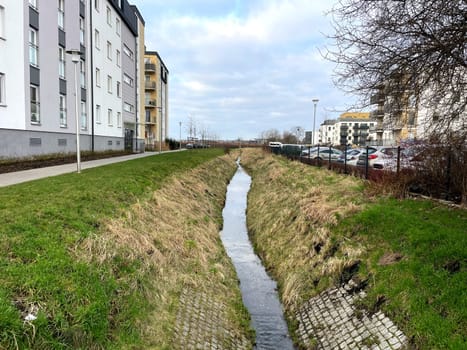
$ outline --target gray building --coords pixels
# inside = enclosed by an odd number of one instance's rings
[[[0,39],[0,76],[0,158],[13,158],[55,153],[72,153],[76,151],[76,99],[78,103],[78,118],[81,150],[123,150],[125,146],[134,150],[134,138],[137,125],[135,107],[137,99],[136,41],[138,33],[135,9],[125,0],[81,0],[69,1],[59,0],[51,6],[50,2],[34,0],[0,0]],[[66,52],[71,49],[81,50],[81,57],[76,66]],[[75,85],[79,94],[75,100]]]

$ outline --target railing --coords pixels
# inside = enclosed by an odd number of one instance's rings
[[[145,89],[149,90],[153,90],[156,89],[156,82],[150,81],[146,81],[145,84]]]
[[[409,144],[401,146],[387,146],[392,149],[376,156],[370,154],[368,146],[355,165],[347,164],[347,160],[344,156],[344,162],[336,162],[328,155],[320,157],[320,151],[330,149],[329,145],[318,148],[318,156],[312,158],[308,155],[286,154],[271,148],[272,153],[281,154],[291,159],[298,160],[306,164],[318,166],[324,166],[335,171],[361,177],[376,182],[389,185],[393,189],[397,187],[404,191],[403,196],[408,192],[438,198],[459,203],[467,203],[467,169],[465,165],[467,161],[467,144],[457,145]],[[344,152],[348,150],[348,146],[341,148]]]
[[[145,102],[145,106],[147,107],[151,107],[155,108],[156,106],[156,100],[148,99],[146,99]]]
[[[155,73],[156,69],[156,65],[151,63],[145,63],[145,71],[154,71]]]

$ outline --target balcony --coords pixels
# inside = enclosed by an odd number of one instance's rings
[[[150,117],[152,118],[146,118],[145,123],[147,125],[156,125],[157,123],[156,118],[154,117]]]
[[[392,125],[392,130],[395,131],[399,131],[403,129],[404,127],[403,123],[401,122],[396,122],[398,123],[394,123],[393,127]]]
[[[150,72],[155,73],[156,71],[156,65],[151,63],[145,63],[145,72]]]
[[[384,95],[381,93],[376,93],[370,97],[370,104],[377,104],[379,105],[384,103],[384,99],[385,99]]]
[[[156,82],[152,81],[145,81],[145,90],[155,90],[156,88]]]
[[[370,114],[370,118],[375,119],[384,118],[384,110],[380,109],[377,109],[373,111]]]
[[[145,107],[148,108],[156,108],[157,104],[155,103],[158,101],[151,99],[145,99]]]

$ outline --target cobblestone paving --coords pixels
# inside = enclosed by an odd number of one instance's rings
[[[299,335],[303,343],[317,349],[363,349],[388,350],[404,348],[407,342],[406,336],[395,326],[391,320],[380,311],[370,316],[366,315],[355,307],[355,301],[364,297],[365,292],[352,293],[353,286],[351,282],[343,287],[330,289],[311,299],[303,305],[296,315],[299,325]]]
[[[179,310],[177,316],[175,331],[174,349],[178,349],[189,350],[193,349],[214,350],[245,350],[253,348],[251,343],[243,336],[234,333],[230,328],[228,324],[224,305],[206,294],[190,290],[184,290],[181,297]]]

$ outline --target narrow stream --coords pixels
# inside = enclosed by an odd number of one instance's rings
[[[238,163],[238,169],[228,186],[226,202],[223,212],[224,223],[221,238],[226,250],[234,265],[239,279],[243,301],[250,313],[252,320],[252,325],[256,332],[256,349],[261,350],[265,349],[276,350],[293,350],[294,346],[289,336],[287,326],[284,318],[281,304],[279,300],[276,288],[276,282],[269,277],[259,258],[254,252],[248,236],[246,221],[247,196],[251,183],[251,178]]]

